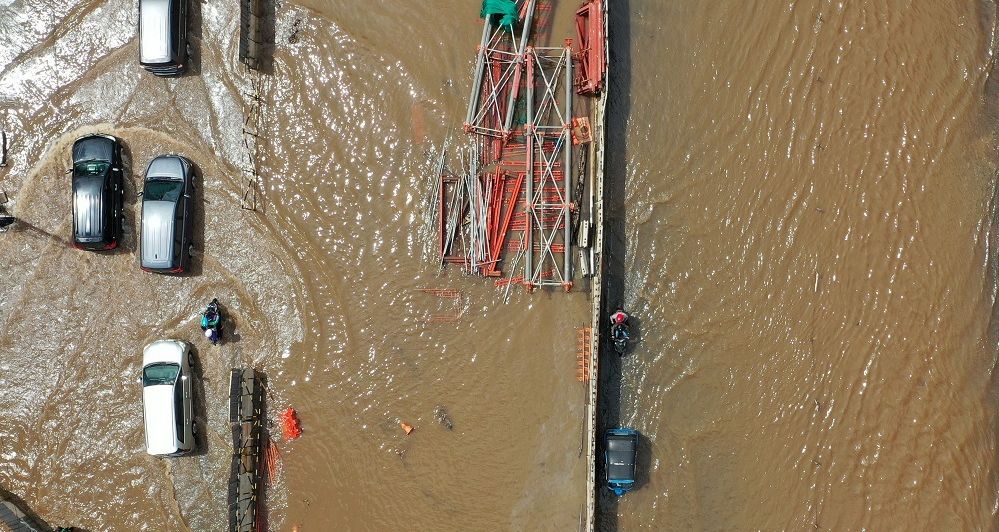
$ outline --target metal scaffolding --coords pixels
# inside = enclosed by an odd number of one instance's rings
[[[528,48],[526,53],[527,89],[527,123],[525,129],[527,141],[527,157],[526,166],[533,178],[526,180],[527,216],[525,264],[526,268],[525,283],[529,288],[541,286],[561,286],[567,291],[572,288],[570,216],[575,207],[572,200],[571,165],[572,158],[571,119],[573,89],[571,44],[561,48]]]
[[[470,99],[464,126],[466,132],[504,139],[511,135],[515,108],[521,83],[524,61],[524,54],[530,35],[536,0],[519,0],[517,4],[519,12],[519,23],[509,27],[497,23],[492,16],[485,16],[480,44],[478,49]]]
[[[248,91],[244,91],[243,95],[245,99],[243,107],[244,117],[241,134],[244,148],[244,160],[240,170],[240,208],[247,210],[256,210],[258,203],[257,195],[260,185],[259,162],[259,141],[261,128],[262,84],[261,78],[257,71],[248,68],[247,72],[250,79],[250,86]]]
[[[466,273],[486,277],[499,277],[495,284],[508,294],[511,284],[522,284],[530,291],[540,287],[572,288],[572,218],[577,209],[573,194],[573,143],[589,141],[589,126],[585,119],[573,121],[573,62],[572,41],[567,39],[562,47],[531,47],[531,36],[551,7],[547,0],[518,0],[519,20],[512,25],[500,26],[497,17],[486,15],[475,67],[472,90],[464,129],[472,138],[467,148],[457,150],[461,168],[453,172],[447,169],[443,154],[433,166],[436,177],[431,183],[429,204],[436,208],[437,218],[426,222],[436,226],[441,263],[460,264]]]
[[[259,503],[261,495],[261,472],[260,463],[265,419],[263,409],[264,398],[261,378],[251,369],[237,369],[231,370],[230,381],[230,415],[229,419],[233,444],[233,452],[231,460],[228,501],[229,530],[233,532],[254,532],[258,529]]]
[[[523,253],[522,243],[528,216],[523,190],[527,175],[526,164],[527,149],[524,143],[508,143],[500,150],[500,159],[489,162],[478,143],[459,151],[462,169],[454,173],[438,165],[438,183],[432,188],[437,216],[435,221],[441,258],[444,263],[461,264],[466,273],[487,277],[501,277],[506,269],[512,274],[513,268],[500,267],[511,262],[504,258],[507,252]],[[519,262],[515,260],[511,263],[516,266]]]

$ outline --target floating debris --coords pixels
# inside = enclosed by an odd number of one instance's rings
[[[303,20],[300,18],[296,18],[291,26],[291,30],[287,38],[287,42],[290,44],[297,44],[300,39],[300,34],[302,30],[302,24]]]
[[[437,421],[448,430],[453,430],[453,422],[447,412],[444,406],[438,405],[434,411],[434,416]]]
[[[301,425],[295,409],[290,407],[281,413],[281,419],[283,436],[287,440],[294,440],[301,436],[302,432]]]
[[[403,421],[404,422],[400,422],[400,426],[407,436],[413,432],[414,428],[411,424],[408,423]]]
[[[268,439],[266,439],[264,455],[266,471],[266,480],[268,484],[271,484],[276,475],[277,467],[280,456],[279,450],[273,442]]]

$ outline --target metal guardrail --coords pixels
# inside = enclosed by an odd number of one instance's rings
[[[591,345],[589,377],[589,386],[586,409],[588,471],[585,520],[582,529],[588,532],[594,532],[596,524],[596,514],[597,488],[596,469],[597,418],[599,391],[599,366],[600,344],[603,322],[601,314],[603,304],[604,250],[604,179],[606,124],[606,105],[610,84],[605,82],[604,87],[594,105],[592,122],[595,156],[595,164],[591,165],[594,200],[594,255],[593,264],[594,272],[592,283],[594,296],[591,300]],[[609,0],[603,0],[604,45],[605,63],[608,67],[605,79],[610,75],[609,60],[608,20]]]
[[[251,369],[233,369],[230,378],[230,413],[229,420],[232,434],[233,446],[228,502],[229,522],[229,530],[235,532],[255,532],[258,528],[258,503],[260,495],[261,479],[260,468],[262,452],[262,426],[265,421],[263,413],[263,390],[259,376]]]
[[[265,16],[263,0],[241,0],[240,5],[239,60],[249,68],[255,70],[260,68],[263,44],[262,29],[262,21]]]
[[[11,532],[52,532],[52,528],[40,523],[12,502],[4,500],[0,500],[0,524],[2,524]]]

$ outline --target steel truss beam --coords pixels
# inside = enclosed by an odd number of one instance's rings
[[[525,263],[526,267],[525,284],[530,288],[541,286],[560,286],[568,291],[572,285],[570,223],[572,205],[571,176],[571,119],[573,87],[571,46],[567,44],[564,48],[530,48],[526,50],[527,94],[527,172],[532,178],[526,180],[527,210],[526,246]]]
[[[519,23],[513,27],[494,24],[491,16],[485,17],[482,36],[478,50],[471,94],[464,126],[466,132],[504,139],[511,135],[515,108],[523,71],[524,53],[529,39],[536,0],[519,0],[517,4],[520,11]]]

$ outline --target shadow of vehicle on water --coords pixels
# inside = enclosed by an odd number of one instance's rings
[[[208,434],[207,411],[204,369],[200,359],[201,355],[199,348],[191,343],[192,374],[194,381],[192,387],[192,403],[194,423],[194,433],[195,442],[193,450],[186,456],[206,456],[210,450]]]
[[[138,250],[138,238],[137,229],[139,220],[129,215],[134,211],[139,198],[137,194],[136,183],[134,177],[134,169],[133,158],[130,145],[121,138],[117,138],[121,148],[122,182],[122,195],[121,210],[119,223],[120,227],[118,247],[110,251],[111,254],[130,254]]]
[[[203,15],[202,0],[187,0],[187,45],[185,67],[184,72],[176,77],[185,78],[189,77],[196,78],[200,77],[202,70],[203,38]]]

